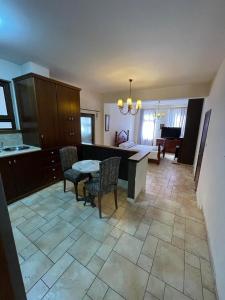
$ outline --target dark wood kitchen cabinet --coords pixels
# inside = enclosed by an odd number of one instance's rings
[[[80,89],[62,82],[35,74],[30,73],[14,79],[20,122],[24,143],[40,147],[43,149],[49,149],[54,147],[70,145],[78,145],[81,143],[80,124]]]
[[[29,192],[37,188],[41,185],[42,179],[42,172],[41,168],[39,164],[40,159],[40,155],[39,151],[34,153],[30,153],[0,158],[0,172],[2,176],[3,184],[6,196],[7,202],[10,203],[14,200],[20,196],[25,195]]]
[[[52,149],[27,153],[6,157],[0,158],[0,172],[2,176],[3,184],[6,196],[7,203],[11,203],[18,199],[26,196],[40,189],[56,182],[62,179],[62,174],[59,156],[59,150],[56,148]]]
[[[59,129],[59,144],[62,145],[72,145],[70,144],[76,145],[80,144],[81,139],[80,120],[80,100],[79,91],[63,86],[58,85],[57,88],[58,113],[58,118],[60,126]]]

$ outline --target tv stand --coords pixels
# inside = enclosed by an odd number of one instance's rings
[[[160,138],[156,139],[156,145],[161,145],[163,146],[164,144],[165,152],[171,153],[174,153],[175,155],[176,147],[177,146],[181,146],[183,139],[183,138]]]

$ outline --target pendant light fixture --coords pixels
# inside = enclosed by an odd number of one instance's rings
[[[140,99],[137,99],[136,104],[135,106],[135,102],[133,105],[133,101],[131,95],[131,86],[133,79],[129,79],[130,86],[129,93],[129,97],[127,99],[126,103],[126,107],[125,107],[123,99],[118,99],[117,104],[118,107],[121,113],[124,115],[130,114],[131,115],[136,115],[139,110],[141,109],[142,105],[142,103]]]

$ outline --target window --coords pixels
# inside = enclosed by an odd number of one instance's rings
[[[11,97],[9,81],[1,80],[0,81],[0,131],[2,130],[6,130],[15,129],[15,121],[13,112],[12,101]]]
[[[172,108],[169,110],[168,121],[168,126],[171,127],[180,127],[181,129],[181,137],[185,136],[184,135],[185,127],[186,122],[187,108],[183,107],[179,108]]]
[[[151,109],[147,110],[142,110],[141,115],[141,126],[140,143],[142,144],[153,145],[154,141],[155,127],[155,110]]]
[[[82,143],[94,143],[94,135],[95,119],[95,115],[93,114],[88,114],[82,113],[81,116],[81,139]]]

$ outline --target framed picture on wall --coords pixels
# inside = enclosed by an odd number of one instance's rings
[[[105,131],[109,131],[110,123],[110,115],[106,114],[105,115]]]

